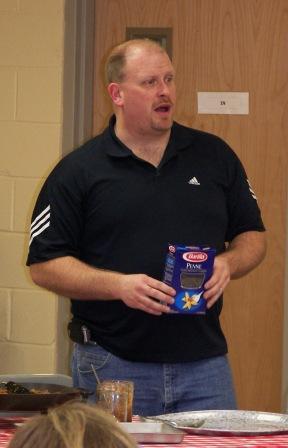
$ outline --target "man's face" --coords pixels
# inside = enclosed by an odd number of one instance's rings
[[[128,54],[124,70],[124,79],[119,85],[119,91],[121,95],[122,103],[121,102],[122,114],[125,128],[134,133],[147,134],[152,134],[165,132],[171,128],[173,121],[174,106],[176,98],[176,93],[174,77],[174,70],[169,58],[166,53],[161,51],[154,47],[132,49]]]

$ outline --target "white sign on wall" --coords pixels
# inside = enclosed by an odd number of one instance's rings
[[[198,114],[238,114],[242,115],[245,114],[249,114],[249,92],[197,92],[198,100]]]

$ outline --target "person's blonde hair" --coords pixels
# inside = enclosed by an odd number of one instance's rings
[[[123,81],[125,76],[125,68],[126,58],[129,51],[134,48],[145,47],[153,49],[166,54],[166,50],[157,42],[151,39],[145,38],[141,39],[132,39],[124,42],[114,47],[110,52],[107,58],[105,66],[105,73],[106,83],[117,82],[119,83]]]
[[[38,415],[33,417],[17,430],[9,445],[9,448],[90,448],[136,448],[137,444],[131,436],[122,429],[113,416],[96,406],[78,402],[68,402],[60,406],[53,408],[45,415]]]

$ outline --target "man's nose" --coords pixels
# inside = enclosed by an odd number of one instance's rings
[[[159,87],[158,91],[159,95],[164,96],[169,96],[170,90],[168,84],[164,81],[166,80],[161,80],[159,83]]]

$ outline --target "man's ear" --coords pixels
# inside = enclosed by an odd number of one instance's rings
[[[122,106],[123,102],[123,95],[119,84],[117,83],[110,83],[107,88],[109,94],[114,104],[118,106]]]

